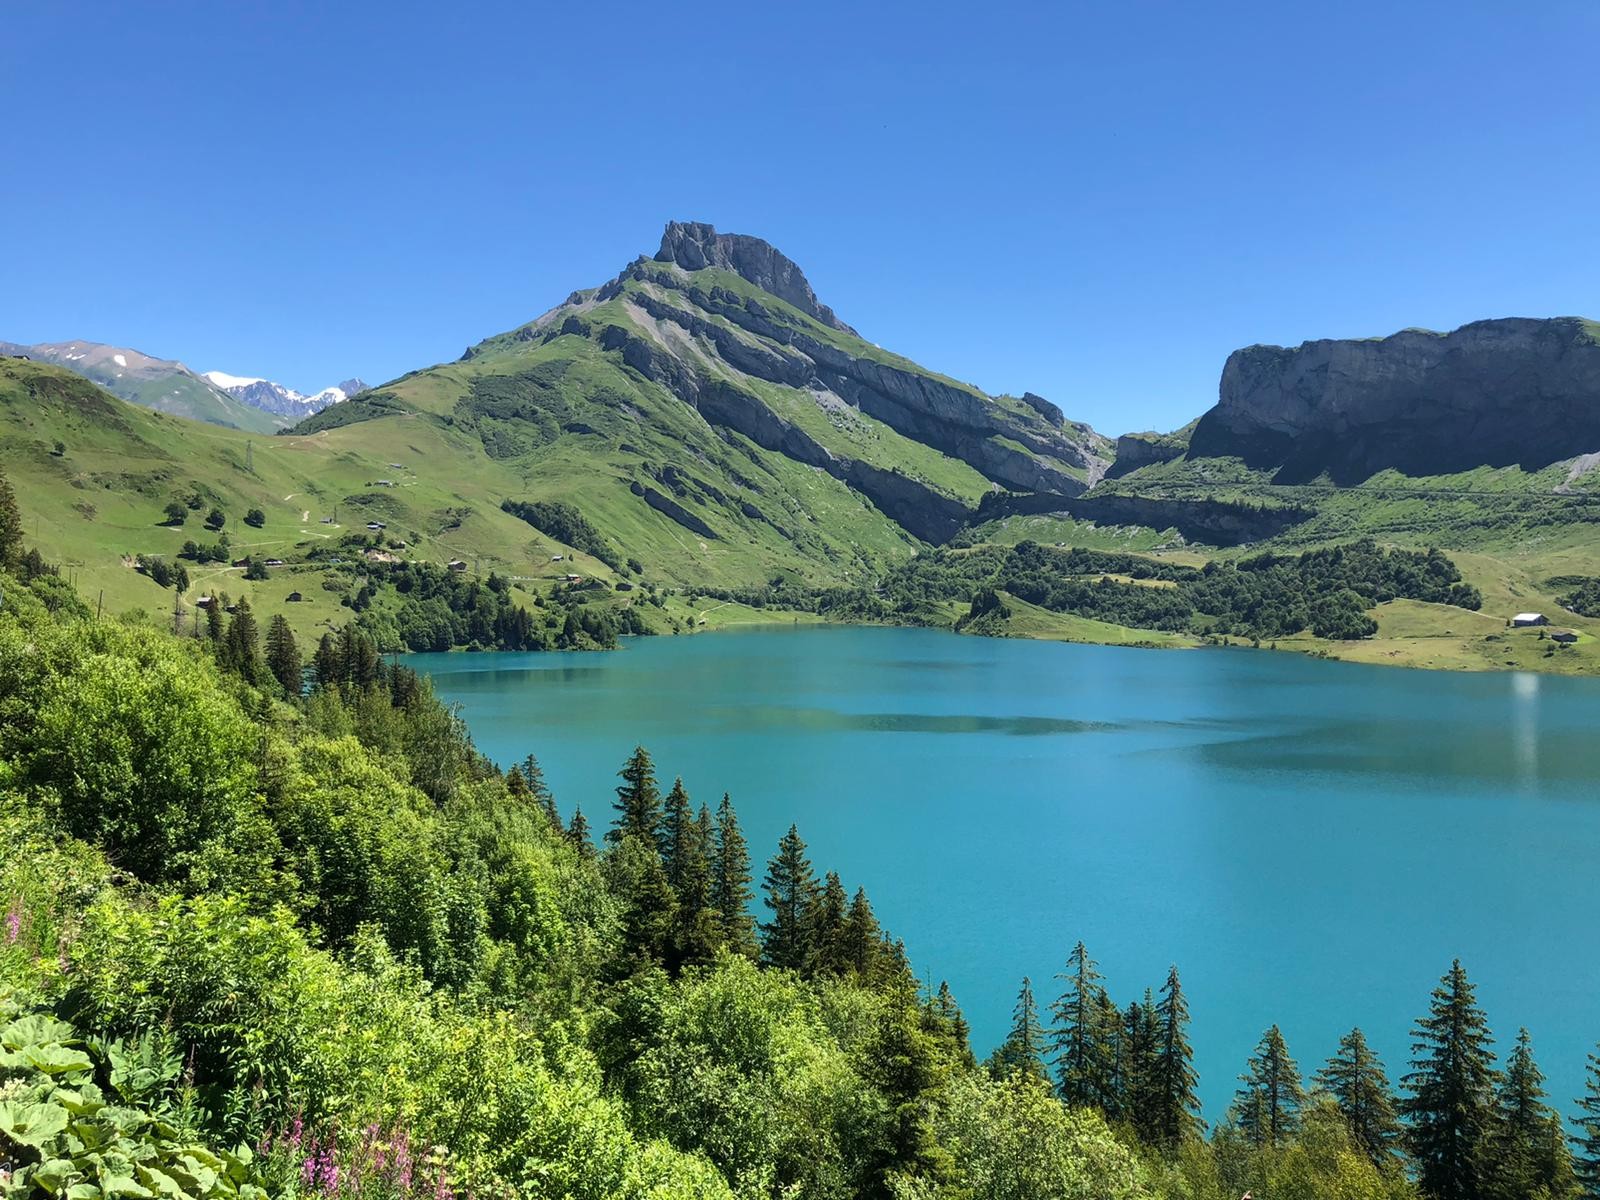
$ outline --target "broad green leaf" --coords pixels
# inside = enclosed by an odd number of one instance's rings
[[[58,1089],[51,1098],[53,1102],[61,1105],[77,1116],[87,1116],[95,1114],[107,1107],[99,1088],[91,1083],[86,1083],[80,1088],[75,1090],[63,1088]]]
[[[136,1169],[137,1178],[159,1196],[166,1196],[174,1200],[191,1200],[190,1196],[174,1178],[162,1170],[140,1164]]]
[[[208,1188],[210,1183],[215,1181],[215,1173],[206,1171],[186,1155],[165,1163],[163,1169],[188,1192],[202,1195]]]
[[[135,1200],[146,1200],[154,1194],[136,1181],[134,1164],[123,1155],[107,1153],[100,1162],[97,1176],[101,1190],[109,1200],[115,1197],[129,1197]]]
[[[127,1197],[131,1200],[150,1200],[156,1194],[137,1182],[132,1174],[101,1174],[100,1179],[100,1187],[107,1200],[113,1200],[120,1197]]]
[[[58,1158],[45,1161],[35,1168],[33,1174],[33,1181],[52,1195],[59,1195],[71,1184],[81,1178],[82,1173],[76,1163],[69,1159]]]
[[[71,1073],[92,1071],[93,1063],[86,1053],[81,1050],[59,1045],[25,1046],[20,1052],[25,1061],[35,1068],[51,1076],[57,1076]]]
[[[0,1131],[13,1142],[41,1149],[48,1140],[66,1130],[69,1114],[65,1109],[54,1105],[9,1101],[0,1103]]]
[[[18,1049],[55,1044],[71,1044],[79,1041],[77,1033],[73,1026],[48,1015],[35,1013],[16,1019],[0,1030],[0,1044],[9,1049]]]
[[[184,1159],[193,1159],[196,1164],[204,1166],[213,1170],[222,1170],[225,1164],[223,1159],[206,1148],[197,1146],[189,1146],[184,1149]]]

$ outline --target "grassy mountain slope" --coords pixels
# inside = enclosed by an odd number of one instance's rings
[[[617,542],[681,583],[748,586],[785,571],[813,581],[861,582],[928,542],[949,538],[995,487],[1079,493],[1104,471],[1109,443],[1037,398],[991,397],[873,346],[814,303],[793,304],[735,269],[741,261],[728,247],[753,244],[780,260],[771,247],[696,227],[670,226],[657,260],[640,259],[603,287],[579,292],[535,321],[472,346],[461,361],[410,374],[337,411],[301,424],[300,433],[358,425],[381,439],[385,427],[430,419],[479,441],[482,455],[519,482],[510,498],[570,501]],[[667,256],[683,229],[703,264],[690,268]],[[806,286],[796,267],[784,260],[787,280]]]
[[[530,594],[571,572],[610,583],[619,577],[612,568],[500,510],[500,501],[521,483],[514,470],[483,455],[475,436],[424,416],[364,424],[301,437],[260,437],[153,412],[120,401],[75,375],[42,363],[0,359],[0,465],[16,489],[29,535],[74,577],[84,595],[115,613],[130,609],[170,614],[175,596],[133,569],[137,554],[175,557],[185,541],[215,542],[218,535],[203,525],[213,505],[224,512],[234,560],[249,555],[284,559],[265,581],[245,581],[241,567],[190,564],[192,583],[185,602],[218,589],[249,598],[256,609],[285,613],[301,634],[333,627],[351,619],[339,600],[350,590],[348,574],[328,567],[330,555],[359,564],[364,550],[399,539],[408,545],[385,553],[441,564],[461,558],[481,575],[493,570],[512,577]],[[179,528],[162,524],[167,504],[197,495],[201,503]],[[651,619],[686,626],[696,610],[680,599]],[[255,507],[266,517],[259,529],[242,520]],[[365,529],[370,520],[388,527],[376,536]],[[304,600],[284,603],[292,591]]]
[[[22,355],[71,370],[121,398],[150,409],[200,421],[260,433],[272,432],[287,425],[287,420],[254,407],[226,393],[179,362],[154,358],[134,350],[89,342],[73,342],[25,346],[0,342],[0,355]]]

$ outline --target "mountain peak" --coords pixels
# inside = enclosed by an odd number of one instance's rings
[[[672,263],[691,271],[714,267],[729,270],[827,325],[851,333],[856,332],[838,319],[830,308],[820,302],[799,266],[766,241],[749,235],[718,233],[710,223],[672,221],[667,224],[655,260]]]

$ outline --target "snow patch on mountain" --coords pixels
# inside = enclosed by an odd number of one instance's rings
[[[242,387],[265,381],[259,378],[247,377],[241,377],[218,371],[209,371],[204,373],[204,377],[217,386],[225,390],[237,387]]]

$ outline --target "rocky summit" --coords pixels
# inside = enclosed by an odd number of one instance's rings
[[[1189,445],[1190,458],[1235,456],[1254,467],[1274,469],[1278,483],[1302,482],[1325,475],[1338,484],[1354,484],[1390,467],[1414,477],[1511,464],[1535,470],[1600,448],[1600,324],[1579,318],[1507,319],[1477,321],[1445,334],[1411,329],[1381,339],[1312,341],[1295,348],[1256,345],[1232,353],[1223,370],[1218,404],[1200,419]]]
[[[707,223],[672,221],[666,227],[655,261],[673,263],[690,272],[712,267],[731,270],[749,282],[829,326],[850,333],[856,332],[837,319],[832,310],[819,302],[811,286],[799,266],[768,243],[756,237],[738,234],[720,234]]]

